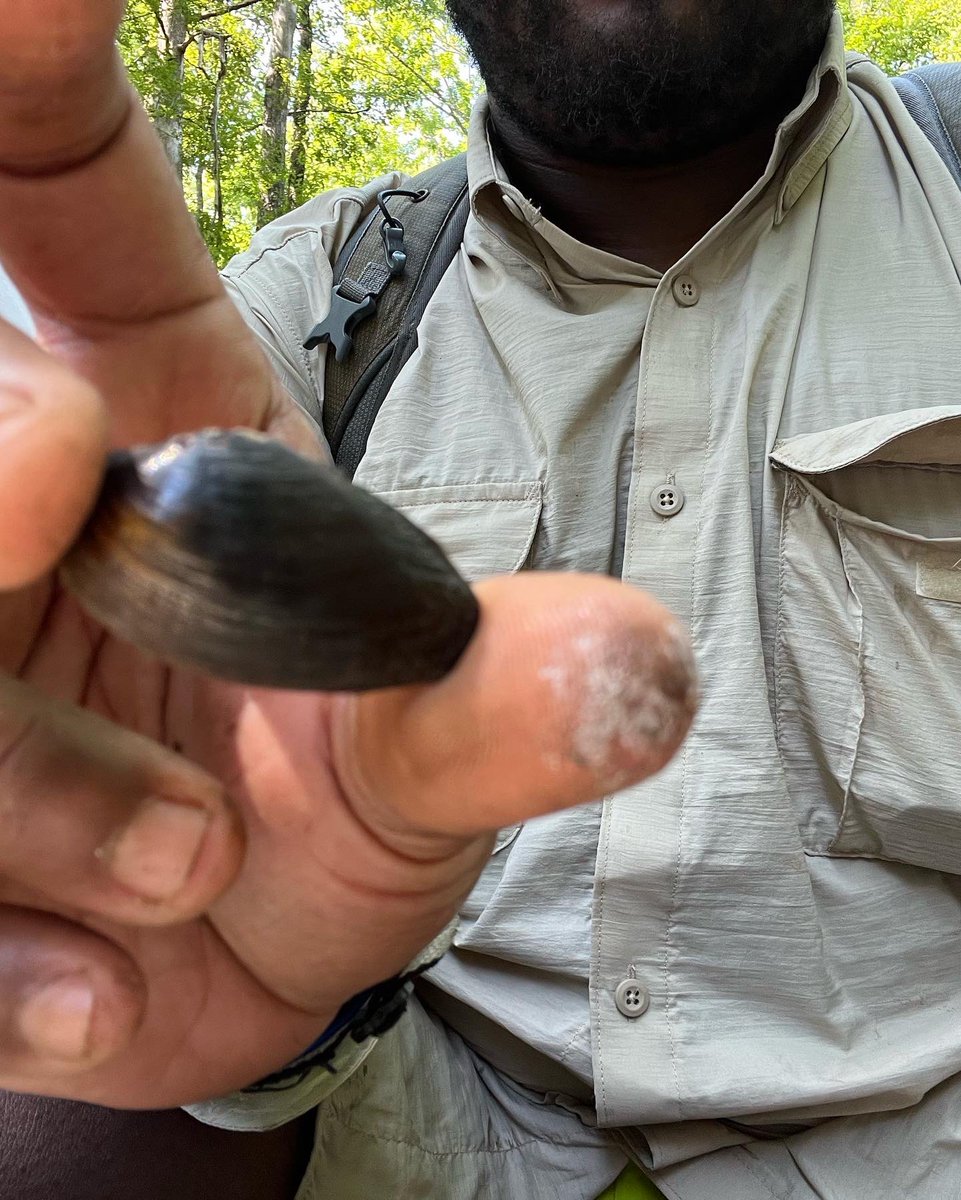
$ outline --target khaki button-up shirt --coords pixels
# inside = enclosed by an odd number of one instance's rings
[[[682,753],[657,777],[594,805],[505,831],[464,913],[455,948],[434,972],[425,997],[484,1056],[536,1091],[557,1094],[599,1127],[626,1127],[633,1152],[658,1169],[769,1131],[787,1133],[838,1116],[906,1108],[961,1071],[961,195],[879,69],[845,53],[837,21],[802,102],[781,125],[766,173],[728,215],[664,275],[579,243],[546,220],[502,174],[487,137],[485,104],[475,111],[469,150],[471,214],[461,251],[429,305],[411,358],[379,415],[356,479],[431,531],[469,578],[530,568],[612,573],[655,594],[690,626],[701,671],[704,704]],[[329,304],[332,259],[386,180],[321,197],[266,230],[226,272],[227,283],[295,397],[316,415],[323,397],[323,352],[307,354],[300,344]],[[631,977],[650,1001],[642,1015],[622,1013],[614,994]],[[942,1115],[916,1135],[925,1155],[945,1136]],[[685,497],[672,516],[657,510],[656,491],[669,487]],[[689,1173],[673,1195],[712,1197]],[[737,1173],[726,1198],[756,1194]],[[843,1200],[876,1195],[870,1182]]]

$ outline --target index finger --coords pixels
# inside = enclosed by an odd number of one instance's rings
[[[0,256],[37,317],[41,330],[73,361],[83,360],[82,344],[106,338],[118,327],[125,328],[223,303],[218,322],[226,329],[234,322],[215,267],[187,210],[180,185],[125,73],[113,40],[124,6],[119,0],[48,0],[40,23],[34,5],[21,0],[0,0]],[[243,330],[238,316],[235,336]]]

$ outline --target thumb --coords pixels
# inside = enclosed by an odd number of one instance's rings
[[[532,574],[488,581],[476,588],[482,615],[478,631],[458,667],[440,684],[377,693],[345,701],[349,734],[336,738],[339,776],[363,820],[391,834],[472,835],[612,793],[663,768],[679,746],[693,717],[698,699],[690,644],[676,619],[644,592],[600,576]]]
[[[42,351],[30,338],[0,321],[0,590],[12,589],[31,582],[53,567],[75,538],[93,504],[103,473],[107,438],[105,410],[92,387]]]

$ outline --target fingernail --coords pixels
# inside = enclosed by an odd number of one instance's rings
[[[69,976],[47,984],[27,997],[21,1004],[16,1015],[18,1032],[33,1052],[39,1057],[64,1061],[81,1061],[89,1056],[91,1027],[94,1005],[94,994],[89,982],[84,976]]]
[[[130,824],[111,842],[98,853],[115,880],[144,899],[155,902],[169,901],[176,897],[187,884],[199,854],[209,824],[210,814],[205,808],[159,799],[151,799],[143,802]]]

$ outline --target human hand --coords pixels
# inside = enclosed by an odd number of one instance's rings
[[[292,1058],[314,1039],[347,997],[400,970],[453,916],[487,858],[492,830],[559,807],[587,801],[661,768],[684,735],[694,704],[690,661],[673,619],[643,594],[607,580],[555,575],[495,580],[478,587],[481,625],[462,659],[443,682],[357,696],[279,692],[216,681],[159,661],[110,636],[61,587],[54,569],[95,501],[108,447],[158,442],[174,433],[211,426],[257,428],[315,458],[323,454],[311,423],[290,403],[221,287],[149,123],[127,84],[112,42],[122,3],[48,0],[41,28],[25,0],[0,0],[0,255],[32,308],[43,347],[0,327],[0,775],[0,1086],[124,1107],[170,1107],[246,1085]]]

